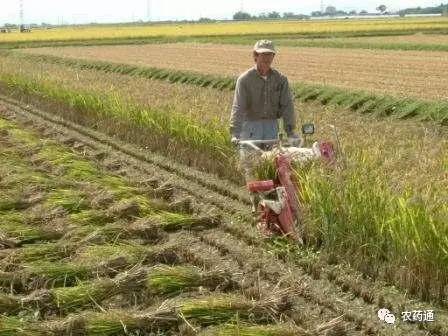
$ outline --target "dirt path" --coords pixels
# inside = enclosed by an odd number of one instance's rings
[[[170,203],[171,209],[187,210],[197,216],[218,216],[223,219],[217,228],[167,233],[166,242],[175,242],[172,248],[181,260],[211,270],[221,269],[233,275],[232,279],[237,283],[246,297],[261,299],[273,292],[288,293],[290,308],[285,318],[308,330],[317,330],[327,323],[337,321],[329,330],[335,335],[448,335],[448,311],[412,299],[394,289],[383,284],[365,279],[345,265],[329,265],[320,260],[318,256],[311,253],[298,254],[296,258],[283,255],[261,240],[256,230],[250,225],[251,217],[248,210],[248,199],[242,189],[219,180],[212,176],[175,163],[156,155],[144,153],[139,149],[97,132],[63,120],[31,107],[24,107],[7,97],[1,97],[0,117],[11,120],[38,133],[44,139],[53,139],[68,146],[78,155],[96,163],[105,170],[124,177],[143,192],[153,196],[160,196]],[[400,321],[400,311],[432,308],[436,310],[436,322],[418,325]],[[392,327],[378,320],[377,314],[378,308],[388,308],[397,314],[397,323]]]

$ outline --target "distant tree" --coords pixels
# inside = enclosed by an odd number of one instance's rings
[[[280,13],[279,13],[275,11],[268,13],[267,17],[270,19],[277,19],[281,18]]]
[[[333,6],[327,6],[325,10],[325,14],[328,15],[332,16],[336,15],[337,11],[337,9]]]
[[[284,12],[283,14],[283,18],[287,19],[290,18],[295,18],[296,15],[292,12]]]
[[[359,13],[359,15],[367,15],[368,13],[369,12],[365,10],[361,10]]]
[[[381,5],[377,7],[376,10],[381,12],[381,14],[384,14],[387,8],[385,5]]]
[[[250,14],[242,11],[239,11],[233,15],[233,20],[249,20],[253,17]]]
[[[443,5],[443,3],[441,4],[442,10],[442,16],[448,16],[448,3],[447,5]]]
[[[318,17],[323,15],[324,14],[320,11],[313,11],[311,14],[312,17]]]
[[[399,11],[400,16],[402,16],[410,14],[440,14],[444,15],[448,10],[448,5],[441,4],[441,5],[433,7],[427,7],[423,8],[421,7],[409,8],[403,9]]]
[[[198,22],[203,23],[207,23],[216,22],[216,20],[205,17],[200,17],[202,18],[199,18]]]
[[[350,10],[348,14],[351,15],[357,15],[357,11],[355,10],[351,10],[351,12]]]
[[[282,17],[285,19],[291,19],[302,20],[309,19],[309,16],[304,14],[295,14],[291,12],[285,12]]]
[[[335,14],[336,15],[345,16],[343,15],[348,15],[349,13],[342,10],[337,10]]]

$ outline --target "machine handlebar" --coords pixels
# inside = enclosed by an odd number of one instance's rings
[[[277,139],[273,139],[271,140],[240,140],[238,143],[240,147],[242,147],[247,146],[259,151],[263,152],[263,151],[259,146],[259,145],[266,144],[279,144],[281,140]]]

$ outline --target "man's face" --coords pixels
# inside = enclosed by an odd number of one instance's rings
[[[258,69],[264,72],[268,72],[271,67],[274,57],[274,53],[260,53],[255,55],[255,61]]]

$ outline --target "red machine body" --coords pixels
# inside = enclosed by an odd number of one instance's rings
[[[259,209],[261,213],[259,225],[260,230],[266,235],[270,236],[274,234],[279,234],[287,236],[295,240],[301,239],[299,238],[295,229],[295,224],[298,217],[298,201],[296,191],[296,187],[291,177],[292,169],[290,159],[286,154],[279,154],[275,159],[275,163],[277,170],[277,180],[253,181],[247,183],[248,190],[253,193],[264,193],[264,194],[276,192],[277,200],[268,200],[264,199],[259,202]]]
[[[277,234],[286,236],[296,241],[303,242],[302,237],[302,233],[299,226],[300,212],[298,194],[298,186],[292,174],[293,171],[291,163],[292,158],[291,151],[289,152],[277,152],[274,158],[274,162],[277,172],[276,179],[272,180],[258,181],[251,181],[247,183],[248,190],[252,193],[258,194],[261,199],[258,203],[258,208],[260,215],[258,226],[264,235],[269,236]],[[320,142],[316,149],[318,153],[312,154],[316,159],[320,159],[324,162],[331,164],[335,163],[335,151],[332,142]],[[312,150],[308,149],[303,152],[309,158]]]

